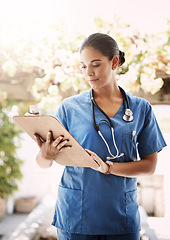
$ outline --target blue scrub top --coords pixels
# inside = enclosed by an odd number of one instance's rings
[[[90,168],[74,167],[65,167],[61,181],[58,188],[58,194],[53,222],[52,224],[58,228],[73,233],[93,235],[99,235],[122,234],[140,231],[140,218],[137,200],[137,182],[136,178],[132,178],[116,176],[111,174],[107,175],[101,173]],[[139,98],[127,93],[131,110],[133,111],[134,120],[131,122],[126,122],[122,119],[124,112],[123,103],[117,112],[111,119],[114,125],[115,139],[117,145],[120,153],[124,152],[124,156],[110,161],[119,162],[124,162],[137,161],[144,156],[155,152],[159,152],[166,144],[160,130],[152,110],[151,106],[146,100]],[[85,148],[95,152],[105,162],[109,154],[103,141],[94,128],[92,114],[92,106],[90,98],[90,92],[88,91],[83,93],[63,100],[58,109],[56,116],[77,141]],[[95,115],[96,123],[100,124],[100,130],[104,136],[108,143],[112,153],[116,156],[116,150],[113,144],[110,127],[105,121],[100,121],[107,118],[95,107]],[[133,138],[131,134],[137,132]]]

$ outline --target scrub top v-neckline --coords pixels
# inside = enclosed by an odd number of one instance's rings
[[[113,116],[111,118],[110,115],[107,114],[98,104],[97,102],[97,104],[102,110],[110,119],[114,119],[115,118],[117,114],[120,114],[118,113],[122,110],[123,104],[123,100],[122,98],[122,102],[120,106]],[[89,92],[90,100],[91,103],[91,94],[90,93],[91,89]],[[99,112],[101,111],[96,107]],[[114,109],[114,104],[113,107]]]
[[[116,116],[116,115],[120,114],[118,113],[122,110],[123,104],[123,100],[119,108],[115,114],[111,117],[110,118],[110,119],[114,119]],[[113,107],[114,107],[114,106],[113,105]]]

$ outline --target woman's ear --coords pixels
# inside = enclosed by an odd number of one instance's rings
[[[114,70],[118,67],[119,61],[119,60],[118,56],[113,56],[112,61],[111,59],[112,63],[112,69]]]

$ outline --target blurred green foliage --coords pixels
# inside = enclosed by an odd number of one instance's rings
[[[18,190],[18,180],[21,180],[22,176],[22,174],[20,168],[22,164],[22,161],[18,157],[16,154],[16,150],[20,145],[19,146],[20,138],[19,140],[20,131],[18,127],[13,123],[12,118],[12,106],[13,104],[9,102],[10,101],[3,99],[3,101],[1,97],[5,95],[1,93],[0,110],[0,197],[5,199],[10,195],[12,195],[14,191]]]

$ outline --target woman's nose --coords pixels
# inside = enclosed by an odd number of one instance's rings
[[[89,76],[93,76],[94,74],[94,72],[92,68],[87,68],[86,71],[86,75]]]

